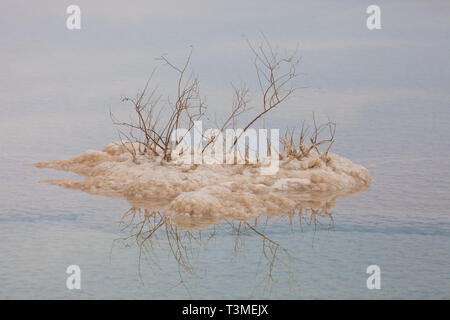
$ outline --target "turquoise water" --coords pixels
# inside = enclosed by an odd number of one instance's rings
[[[378,34],[368,33],[364,25],[364,5],[356,2],[344,8],[308,3],[287,3],[274,10],[268,3],[255,12],[250,5],[239,4],[241,10],[217,7],[195,13],[187,10],[174,17],[161,3],[159,10],[138,10],[79,3],[87,19],[80,33],[68,33],[64,26],[65,8],[44,3],[40,6],[3,2],[9,16],[2,17],[1,57],[5,67],[0,75],[0,236],[0,298],[127,299],[195,298],[200,299],[282,298],[287,299],[366,299],[450,298],[450,141],[450,96],[448,92],[450,72],[447,56],[449,45],[448,5],[438,3],[429,8],[401,4],[383,7],[384,26]],[[277,128],[298,124],[299,119],[310,119],[312,110],[321,118],[329,117],[337,122],[337,140],[333,151],[369,168],[375,183],[364,193],[339,200],[330,211],[332,218],[319,216],[315,225],[305,216],[300,225],[298,215],[290,222],[287,216],[259,222],[257,230],[238,234],[227,221],[196,234],[180,233],[186,253],[181,260],[175,259],[163,227],[141,249],[134,241],[114,241],[134,234],[130,228],[123,229],[119,222],[130,206],[125,200],[104,198],[36,182],[42,179],[74,175],[22,166],[24,162],[70,158],[89,149],[99,149],[117,138],[108,116],[108,107],[119,108],[120,95],[132,93],[143,84],[156,61],[151,58],[167,51],[182,58],[188,45],[194,42],[198,49],[193,61],[203,81],[211,110],[219,113],[230,106],[229,82],[246,78],[249,57],[233,44],[242,42],[240,33],[260,29],[262,18],[276,26],[268,35],[282,43],[306,40],[302,63],[305,73],[301,80],[307,87],[270,119],[270,126]],[[81,290],[67,290],[65,269],[73,263],[81,267]],[[374,263],[381,268],[381,290],[368,290],[366,268]],[[210,19],[219,10],[223,14],[220,19]],[[311,12],[324,17],[318,21]],[[181,33],[177,24],[184,23]],[[423,19],[410,20],[418,15]]]

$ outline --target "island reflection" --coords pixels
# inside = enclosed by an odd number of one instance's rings
[[[131,208],[125,212],[120,220],[120,233],[125,235],[114,240],[111,249],[111,255],[114,248],[118,246],[138,249],[138,275],[143,285],[145,285],[142,275],[145,271],[144,264],[151,267],[158,265],[158,257],[164,253],[159,246],[155,245],[154,241],[163,241],[167,243],[172,257],[177,266],[179,280],[175,286],[184,286],[187,293],[191,294],[187,277],[198,277],[196,265],[192,262],[192,258],[220,233],[224,233],[231,237],[233,242],[233,250],[229,256],[239,257],[239,253],[245,245],[245,241],[250,237],[257,237],[260,246],[251,249],[260,251],[262,259],[260,265],[255,267],[255,278],[254,291],[270,292],[274,284],[281,284],[275,273],[284,273],[287,279],[285,285],[290,286],[294,285],[296,281],[292,274],[293,260],[299,259],[299,252],[291,252],[271,236],[270,228],[273,223],[281,222],[286,228],[286,232],[302,232],[306,230],[314,232],[311,244],[313,247],[316,230],[334,230],[334,219],[331,210],[336,204],[337,199],[363,192],[366,188],[349,192],[333,193],[317,193],[292,195],[296,204],[289,212],[253,217],[241,217],[235,216],[227,217],[216,215],[166,215],[162,211],[153,209],[154,202],[134,202],[130,200]]]

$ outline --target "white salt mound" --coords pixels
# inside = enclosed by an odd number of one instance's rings
[[[81,190],[88,193],[125,199],[132,203],[144,203],[156,210],[164,211],[165,215],[178,216],[206,216],[226,218],[238,217],[242,219],[263,215],[277,215],[299,207],[299,203],[310,199],[326,201],[365,190],[373,182],[367,169],[335,154],[329,153],[328,161],[324,161],[318,154],[312,151],[308,157],[301,160],[281,154],[278,173],[271,175],[261,175],[259,166],[250,164],[237,165],[215,164],[188,165],[171,162],[162,162],[159,156],[138,155],[136,162],[121,144],[114,143],[107,146],[101,151],[88,151],[81,155],[69,159],[34,163],[37,168],[49,168],[72,172],[84,177],[82,181],[70,179],[44,180],[47,182],[68,188]]]

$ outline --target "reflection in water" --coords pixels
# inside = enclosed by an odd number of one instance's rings
[[[127,235],[114,241],[113,246],[119,243],[125,247],[137,247],[139,251],[138,273],[142,283],[142,262],[146,259],[151,267],[159,266],[158,262],[160,255],[164,253],[156,243],[161,240],[167,243],[170,249],[170,253],[177,266],[179,282],[174,286],[182,285],[190,295],[190,289],[185,277],[198,277],[197,268],[192,261],[194,256],[207,246],[208,242],[220,233],[231,235],[233,242],[233,251],[229,254],[237,258],[240,252],[245,246],[245,241],[250,237],[256,237],[260,239],[258,248],[251,247],[251,250],[260,250],[261,254],[260,263],[255,267],[254,286],[254,291],[259,290],[269,293],[274,284],[281,284],[274,274],[284,274],[283,278],[288,279],[284,284],[291,287],[295,282],[293,270],[293,260],[300,259],[281,244],[270,237],[270,227],[279,220],[293,232],[299,229],[303,232],[306,227],[313,230],[312,246],[314,246],[315,233],[318,228],[334,229],[334,220],[330,210],[335,205],[337,198],[350,195],[342,194],[315,194],[303,195],[303,200],[297,201],[297,205],[285,214],[279,215],[253,217],[249,219],[236,217],[232,219],[208,215],[204,216],[199,215],[185,216],[181,215],[169,216],[159,211],[152,210],[148,202],[146,207],[143,203],[133,205],[123,216],[120,222],[121,231]]]

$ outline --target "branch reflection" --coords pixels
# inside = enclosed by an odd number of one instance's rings
[[[274,284],[281,284],[275,273],[284,274],[285,284],[290,286],[295,283],[292,260],[300,259],[272,236],[272,229],[275,225],[287,229],[293,233],[307,229],[313,232],[312,246],[314,246],[315,235],[317,230],[334,230],[334,218],[330,211],[336,202],[337,198],[345,195],[320,195],[309,195],[305,199],[297,200],[297,204],[290,212],[279,215],[270,215],[247,218],[187,215],[180,215],[168,216],[158,210],[153,210],[144,203],[135,203],[128,211],[124,213],[120,222],[120,231],[124,236],[114,240],[112,248],[119,243],[124,247],[136,247],[138,251],[138,272],[141,283],[145,285],[142,275],[144,260],[148,261],[150,266],[165,270],[158,263],[162,254],[166,254],[161,247],[161,241],[167,244],[172,258],[176,262],[179,280],[174,287],[182,285],[190,296],[191,291],[186,277],[198,277],[198,269],[193,262],[196,255],[203,249],[207,247],[208,243],[222,233],[231,236],[233,243],[233,251],[229,255],[238,259],[247,239],[258,239],[259,248],[251,247],[251,250],[260,250],[261,256],[259,264],[255,266],[254,291],[261,290],[265,292],[270,292]]]

